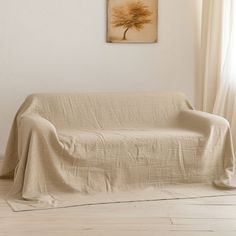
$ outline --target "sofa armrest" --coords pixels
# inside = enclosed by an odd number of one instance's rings
[[[42,131],[46,131],[46,130],[55,132],[56,130],[54,125],[49,121],[41,116],[37,114],[29,113],[31,114],[27,114],[20,117],[18,121],[18,127],[22,126],[22,125],[26,127],[27,126],[28,128],[38,130],[42,132]]]
[[[29,113],[24,115],[18,116],[14,122],[14,126],[15,130],[11,134],[5,154],[5,157],[2,164],[0,174],[0,178],[11,178],[14,176],[15,168],[17,167],[21,154],[25,151],[23,147],[25,147],[24,143],[27,143],[29,138],[31,134],[36,133],[40,136],[41,140],[46,140],[48,136],[53,136],[57,138],[56,134],[56,130],[53,124],[46,119],[34,113]]]
[[[209,132],[212,127],[224,128],[228,129],[230,127],[229,123],[225,118],[212,114],[205,112],[194,110],[182,110],[180,114],[180,123],[184,126],[190,128],[199,129],[205,132]]]

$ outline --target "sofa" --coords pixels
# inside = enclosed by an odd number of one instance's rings
[[[234,152],[229,124],[224,118],[207,113],[194,110],[183,93],[139,92],[116,92],[112,93],[100,92],[83,93],[35,94],[28,96],[16,114],[10,134],[1,172],[2,177],[14,178],[14,184],[9,195],[11,199],[20,200],[27,202],[38,202],[55,206],[59,199],[83,199],[102,194],[118,193],[130,191],[143,190],[150,187],[154,189],[171,185],[194,183],[212,183],[216,186],[230,188],[232,176],[234,175]],[[128,199],[132,200],[132,193]]]

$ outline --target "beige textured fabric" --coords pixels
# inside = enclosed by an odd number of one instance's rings
[[[38,207],[55,207],[98,202],[127,201],[131,200],[144,199],[145,189],[163,189],[171,184],[190,183],[214,183],[220,186],[231,187],[231,179],[234,169],[234,155],[230,130],[228,122],[223,118],[206,113],[193,110],[183,94],[175,93],[140,92],[133,93],[88,93],[66,94],[35,94],[27,97],[17,114],[11,131],[1,174],[3,176],[11,176],[15,170],[14,184],[9,197],[9,202],[15,210],[20,209],[16,204],[23,203],[21,210],[28,209],[27,205]],[[152,199],[159,194],[151,195],[149,190],[147,199]],[[142,194],[137,194],[140,189]]]

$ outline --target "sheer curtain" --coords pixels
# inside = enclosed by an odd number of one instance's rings
[[[217,92],[216,101],[213,109],[213,113],[223,116],[228,119],[231,125],[232,134],[234,139],[235,146],[236,148],[236,0],[224,0],[224,15],[223,19],[222,52],[222,70],[220,78],[220,83],[219,88]]]
[[[202,93],[200,104],[202,110],[223,116],[230,122],[235,148],[236,146],[236,0],[203,0],[202,33],[201,63],[200,68],[200,77]]]

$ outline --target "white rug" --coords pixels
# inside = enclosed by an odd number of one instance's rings
[[[126,192],[121,192],[112,194],[108,194],[82,195],[75,194],[75,198],[71,199],[71,193],[68,197],[65,202],[65,193],[63,193],[63,199],[58,198],[48,204],[39,202],[21,200],[7,199],[7,202],[14,212],[27,211],[40,210],[71,207],[88,205],[117,203],[128,202],[151,201],[158,201],[180,199],[186,199],[197,198],[223,196],[232,195],[236,195],[236,190],[218,189],[210,184],[183,184],[181,185],[175,185],[166,187],[154,188],[150,187],[143,190],[130,191]]]

